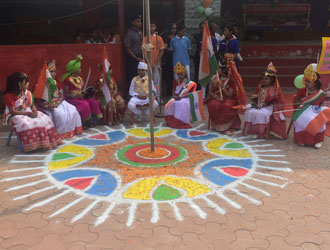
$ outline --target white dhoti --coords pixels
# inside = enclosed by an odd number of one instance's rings
[[[144,110],[146,115],[148,115],[150,114],[149,107],[148,107],[141,109],[137,107],[137,105],[142,106],[149,104],[149,98],[142,100],[136,97],[132,97],[128,103],[128,109],[132,112],[137,115],[142,115],[142,110]],[[157,110],[158,105],[157,101],[154,100],[153,103],[153,112],[156,108]]]

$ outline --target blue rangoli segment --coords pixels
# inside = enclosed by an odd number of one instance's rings
[[[106,133],[110,139],[109,140],[99,139],[94,139],[86,138],[79,140],[75,141],[74,143],[78,145],[87,146],[100,146],[112,144],[119,141],[123,140],[126,136],[126,135],[124,132],[120,131],[116,131],[112,132]]]
[[[218,138],[218,135],[214,134],[205,133],[201,131],[192,131],[184,129],[180,130],[179,129],[176,133],[177,136],[183,139],[187,140],[200,141],[204,141],[213,139]],[[197,135],[200,133],[197,132],[199,132],[203,135]],[[191,134],[195,134],[196,135],[191,135]]]
[[[92,170],[76,169],[77,170],[73,170],[56,173],[52,174],[52,175],[57,181],[64,182],[71,179],[86,177],[95,177],[98,179],[92,184],[93,185],[88,187],[85,191],[86,194],[97,196],[101,196],[103,197],[108,196],[115,190],[118,185],[116,178],[111,174],[108,172],[96,170]]]
[[[230,159],[219,159],[217,160],[211,161],[201,168],[201,172],[203,176],[211,182],[219,186],[225,186],[237,180],[237,178],[232,177],[228,175],[224,174],[217,170],[217,168],[234,167],[242,167],[247,169],[251,169],[252,165],[252,160],[248,159],[244,160]]]

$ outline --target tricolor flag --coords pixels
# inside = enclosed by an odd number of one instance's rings
[[[216,72],[219,67],[215,54],[213,49],[212,40],[207,22],[206,21],[204,27],[202,45],[200,58],[199,75],[199,84],[205,87],[209,84],[211,79]]]
[[[329,124],[330,120],[330,108],[326,107],[322,107],[311,105],[310,105],[304,110],[303,114],[305,115],[301,115],[294,121],[298,123],[300,128],[304,130],[311,135],[314,136],[318,133],[323,129],[324,125]],[[329,136],[329,130],[327,130],[326,135]],[[310,119],[306,119],[307,116]]]
[[[203,120],[206,120],[203,104],[203,96],[202,91],[197,91],[187,94],[188,97],[190,101],[190,109],[192,118],[192,122]]]
[[[52,103],[55,92],[57,90],[57,86],[55,81],[50,74],[50,73],[47,67],[46,63],[44,63],[39,79],[35,87],[34,93],[33,94],[35,98],[42,99],[48,102],[48,103]]]
[[[101,90],[102,90],[106,103],[109,103],[112,99],[109,87],[112,81],[110,75],[110,69],[111,65],[108,59],[106,48],[104,46],[103,57],[103,72],[104,76]]]

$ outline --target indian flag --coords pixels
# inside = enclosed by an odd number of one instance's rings
[[[213,49],[212,40],[207,22],[205,22],[203,34],[202,46],[200,58],[199,77],[199,84],[205,87],[209,84],[211,79],[216,72],[219,67],[215,54]]]
[[[55,92],[57,90],[57,86],[55,81],[51,76],[46,64],[47,63],[44,63],[39,79],[35,87],[34,93],[33,94],[35,98],[42,99],[48,102],[48,103],[52,103]]]
[[[110,75],[110,69],[111,65],[108,59],[106,48],[104,46],[103,55],[103,73],[104,75],[102,87],[101,89],[103,93],[106,103],[109,103],[112,99],[109,87],[112,81]]]
[[[307,109],[303,112],[303,114],[298,117],[295,121],[300,127],[308,133],[314,136],[321,131],[325,124],[329,124],[330,120],[330,108],[326,107],[322,107],[311,105],[309,105]]]
[[[190,101],[190,109],[192,118],[192,122],[203,120],[206,120],[203,104],[203,96],[202,91],[197,91],[187,94],[187,95]]]

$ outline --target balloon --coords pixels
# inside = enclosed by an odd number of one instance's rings
[[[205,8],[209,8],[211,6],[212,2],[212,0],[203,0],[202,2],[202,6]]]
[[[205,11],[206,16],[210,16],[213,12],[212,8],[206,8]]]
[[[199,6],[197,9],[197,12],[199,15],[203,15],[205,12],[205,8],[203,6]]]
[[[299,75],[295,78],[294,83],[295,87],[299,89],[304,88],[305,86],[303,82],[304,75],[302,74],[303,75]]]

